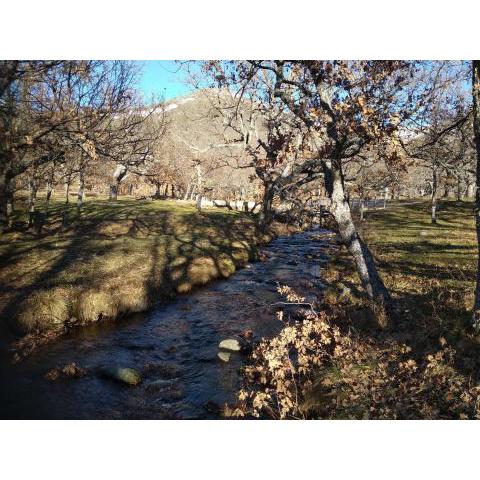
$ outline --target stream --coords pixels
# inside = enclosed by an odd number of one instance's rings
[[[232,352],[227,363],[218,357],[220,341],[227,338],[239,339],[246,330],[252,330],[254,341],[275,335],[283,326],[274,313],[279,307],[272,304],[283,300],[276,290],[278,284],[291,286],[310,301],[315,301],[322,290],[322,271],[328,260],[330,241],[327,230],[315,229],[290,236],[278,237],[260,250],[262,261],[250,264],[225,280],[217,280],[187,295],[180,296],[168,304],[158,306],[151,311],[114,322],[100,322],[72,330],[69,334],[42,348],[18,364],[0,364],[0,419],[203,419],[219,417],[219,407],[233,400],[242,380],[239,371],[248,357],[240,352]],[[113,381],[98,374],[99,369],[107,367],[129,367],[142,373],[142,384],[132,386]],[[49,381],[44,376],[49,371],[73,362],[87,371],[86,376]]]

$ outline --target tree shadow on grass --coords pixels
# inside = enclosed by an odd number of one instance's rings
[[[344,332],[354,331],[359,339],[374,345],[378,352],[396,345],[399,349],[403,343],[411,350],[407,357],[415,359],[423,369],[434,356],[451,348],[456,352],[451,366],[456,374],[461,375],[467,385],[477,385],[480,369],[480,342],[470,331],[470,309],[473,302],[477,255],[472,205],[468,203],[440,202],[440,222],[436,225],[430,224],[428,206],[423,204],[406,206],[388,211],[371,212],[366,223],[362,227],[376,258],[382,277],[394,297],[398,311],[386,329],[379,329],[376,316],[380,306],[371,304],[360,287],[351,259],[344,253],[337,259],[334,269],[337,279],[346,287],[347,295],[339,287],[326,302],[325,307],[331,316]],[[440,415],[449,418],[459,414],[451,412],[445,399],[431,391]],[[449,375],[446,381],[454,381]]]
[[[390,265],[389,273],[413,284],[417,281],[422,283],[422,287],[414,291],[406,291],[404,283],[398,285],[392,284],[390,290],[394,298],[397,311],[386,328],[379,329],[376,316],[378,306],[370,302],[356,280],[351,280],[347,277],[341,278],[342,284],[347,288],[348,294],[334,304],[327,307],[338,321],[340,328],[345,332],[353,330],[359,337],[376,344],[381,350],[388,341],[407,345],[411,350],[410,356],[420,364],[425,362],[429,355],[433,355],[443,349],[445,345],[451,346],[456,352],[453,365],[455,370],[474,384],[479,380],[480,364],[480,342],[469,331],[469,306],[468,296],[471,292],[472,278],[454,286],[445,280],[454,281],[448,267],[431,269],[428,265],[414,265],[414,269],[406,269],[403,263]],[[337,298],[343,293],[338,291]]]
[[[112,203],[95,201],[86,203],[80,211],[71,206],[55,206],[51,208],[48,224],[38,236],[26,231],[14,238],[2,238],[0,246],[0,264],[4,272],[1,281],[0,317],[3,325],[16,334],[47,330],[52,328],[65,329],[66,325],[122,316],[149,308],[160,301],[171,298],[175,293],[188,291],[213,279],[225,277],[255,256],[255,247],[258,237],[252,218],[247,214],[215,212],[198,213],[191,206],[177,205],[173,202],[144,202],[123,200]],[[23,323],[17,320],[28,311]],[[9,337],[6,331],[2,337]],[[67,216],[68,222],[62,221]]]

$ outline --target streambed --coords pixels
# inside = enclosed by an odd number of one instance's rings
[[[233,352],[227,363],[218,357],[220,341],[227,338],[239,338],[249,329],[254,341],[275,335],[283,326],[275,315],[274,303],[282,300],[276,289],[278,284],[291,286],[312,302],[322,291],[322,269],[328,261],[330,239],[327,230],[316,229],[290,236],[278,237],[261,249],[261,261],[249,265],[225,280],[218,280],[188,295],[180,296],[169,304],[159,306],[149,312],[117,322],[102,322],[77,329],[17,364],[1,364],[0,369],[0,418],[33,419],[189,419],[218,418],[218,407],[233,400],[241,381],[239,370],[247,358],[243,353]],[[143,382],[133,387],[113,381],[98,373],[102,368],[131,367],[142,374]],[[79,378],[60,378],[51,382],[43,376],[53,368],[73,363],[86,370],[87,374]]]

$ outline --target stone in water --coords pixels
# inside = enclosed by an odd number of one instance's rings
[[[220,342],[219,347],[221,349],[232,351],[240,351],[241,348],[239,343],[238,340],[234,339],[225,339]]]
[[[222,351],[218,353],[218,358],[219,358],[224,362],[229,362],[230,356],[231,356],[230,352],[226,352]]]

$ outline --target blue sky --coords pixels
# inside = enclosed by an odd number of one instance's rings
[[[148,61],[137,61],[142,70],[139,86],[144,95],[146,101],[148,101],[152,94],[163,97],[167,100],[179,96],[188,94],[193,89],[182,82],[183,78],[182,72],[179,70],[179,66],[173,61],[163,61],[152,60]]]

